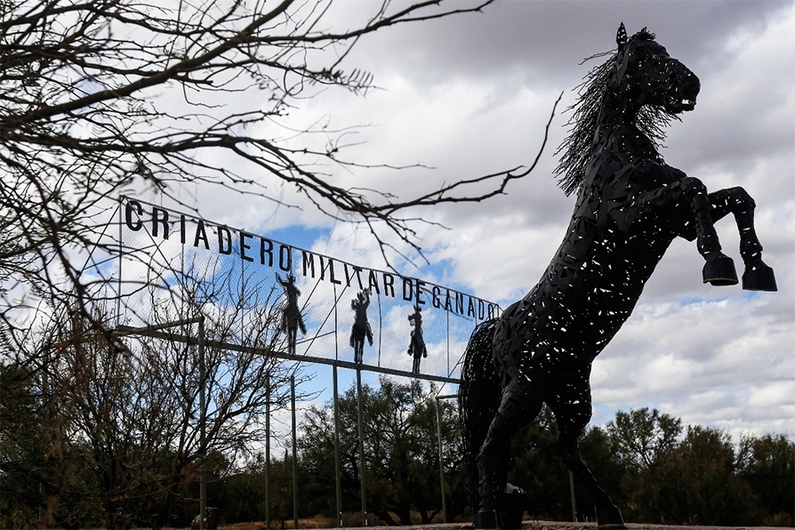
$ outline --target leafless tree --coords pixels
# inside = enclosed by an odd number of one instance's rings
[[[204,282],[185,295],[193,300],[191,314],[175,314],[173,303],[154,290],[149,292],[153,326],[201,315],[206,318],[205,346],[199,349],[196,324],[165,328],[160,333],[132,334],[109,341],[106,333],[86,333],[87,321],[78,313],[59,315],[37,334],[39,355],[1,368],[6,391],[0,410],[4,424],[0,430],[0,468],[5,500],[1,526],[28,526],[37,519],[40,524],[119,527],[172,524],[186,500],[194,508],[200,473],[211,482],[235,470],[265,444],[267,412],[274,414],[289,403],[292,377],[300,384],[305,378],[295,364],[280,362],[267,352],[284,349],[278,300],[257,297],[250,288],[247,295],[228,305],[216,304],[220,293],[208,292]],[[219,281],[214,284],[226,290],[229,282]],[[95,314],[93,321],[104,322],[107,317]]]
[[[118,252],[118,241],[103,237],[118,194],[148,185],[182,206],[178,190],[186,183],[230,189],[267,201],[294,206],[297,202],[273,193],[269,183],[281,182],[329,216],[367,226],[387,257],[391,236],[419,250],[407,209],[444,203],[481,201],[504,192],[509,182],[527,175],[536,164],[465,178],[412,197],[399,197],[373,189],[340,186],[334,176],[335,167],[365,168],[342,157],[345,130],[327,142],[314,142],[316,132],[326,139],[334,132],[312,126],[286,134],[289,114],[320,89],[338,89],[361,95],[375,88],[373,75],[347,64],[351,47],[369,34],[399,25],[479,12],[493,1],[424,0],[360,4],[373,12],[360,24],[338,31],[329,20],[334,0],[174,0],[0,0],[0,369],[19,394],[15,406],[4,392],[2,411],[35,409],[47,432],[27,433],[43,443],[40,456],[66,458],[66,447],[114,448],[106,436],[135,437],[141,463],[149,457],[146,431],[113,431],[114,423],[147,430],[175,417],[172,436],[157,442],[195,457],[188,433],[195,410],[195,374],[189,373],[192,345],[162,346],[118,337],[110,331],[123,315],[108,316],[107,300],[97,299],[99,278],[83,273],[86,256],[98,247],[108,255]],[[218,381],[214,442],[226,457],[263,433],[256,424],[265,400],[255,388],[274,369],[266,356],[230,356],[217,348],[214,366],[225,373],[208,373],[208,381]],[[131,463],[88,452],[80,457],[86,466],[56,479],[42,475],[33,482],[44,489],[76,484],[99,469],[112,474]],[[217,308],[205,298],[191,308],[207,316],[217,310],[212,330],[229,335],[241,307]],[[258,104],[244,111],[222,103],[246,97]],[[121,502],[133,493],[123,483],[111,502]],[[248,417],[231,405],[245,401]],[[150,483],[170,491],[157,476]],[[12,438],[0,438],[5,448],[13,446]],[[173,317],[165,307],[156,318]]]
[[[87,280],[80,276],[86,250],[97,245],[116,195],[131,186],[149,185],[178,202],[177,188],[184,183],[220,186],[274,201],[292,202],[267,189],[266,182],[284,182],[329,216],[367,225],[384,249],[390,247],[383,235],[390,232],[417,249],[411,219],[400,217],[406,208],[450,202],[480,201],[503,192],[508,182],[530,172],[522,167],[439,185],[435,190],[415,197],[398,197],[371,189],[338,187],[329,168],[356,165],[339,156],[343,145],[338,137],[316,150],[316,142],[299,142],[320,129],[310,127],[290,135],[252,136],[246,132],[264,124],[286,125],[288,114],[319,88],[335,88],[361,94],[375,87],[371,74],[344,64],[353,45],[367,35],[392,26],[481,11],[493,0],[465,4],[435,0],[365,4],[373,13],[359,26],[343,30],[328,29],[327,15],[334,7],[333,0],[275,2],[231,0],[208,0],[169,2],[134,0],[68,1],[64,0],[0,1],[0,44],[0,282],[4,324],[14,330],[13,309],[35,307],[37,301],[78,297],[77,308],[85,305]],[[219,102],[244,96],[258,102],[256,108],[242,111],[225,107]],[[235,173],[226,156],[255,168],[244,175]],[[218,157],[202,156],[208,152],[224,153]],[[493,183],[484,193],[482,184]]]

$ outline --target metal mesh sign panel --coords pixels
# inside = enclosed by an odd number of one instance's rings
[[[234,329],[225,335],[229,343],[246,343],[247,332],[270,313],[282,339],[275,353],[286,358],[331,363],[353,363],[362,367],[423,377],[450,379],[458,377],[458,362],[475,325],[494,316],[501,310],[496,304],[453,289],[389,271],[361,267],[334,257],[327,256],[258,234],[220,224],[134,198],[121,197],[119,213],[119,302],[124,326],[143,327],[157,323],[166,312],[171,319],[190,318],[198,308],[213,308],[213,314],[234,315],[233,322],[223,324]]]

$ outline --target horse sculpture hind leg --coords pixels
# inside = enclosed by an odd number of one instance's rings
[[[562,459],[567,467],[589,490],[595,500],[599,528],[626,528],[621,513],[608,494],[599,484],[580,455],[578,444],[578,439],[590,420],[592,413],[592,405],[589,378],[590,374],[590,364],[578,370],[567,373],[564,381],[559,381],[554,385],[555,391],[545,400],[555,416],[559,431],[558,444]]]
[[[524,351],[531,347],[540,359],[551,353],[552,345],[539,339],[532,330],[524,328],[521,324],[527,322],[526,312],[533,302],[523,298],[508,308],[488,332],[494,337],[489,349],[494,363],[494,371],[501,380],[500,402],[491,418],[487,418],[488,428],[477,452],[476,466],[479,478],[477,488],[479,503],[475,523],[475,528],[515,528],[506,524],[513,509],[506,495],[507,481],[507,457],[513,435],[534,420],[541,410],[548,378],[546,372]],[[518,332],[517,323],[522,330]]]
[[[518,528],[518,526],[506,525],[505,520],[510,517],[511,507],[506,505],[499,496],[506,495],[508,459],[511,437],[535,419],[540,412],[543,404],[540,388],[534,388],[533,380],[521,378],[513,378],[509,384],[503,389],[501,402],[495,415],[489,426],[485,440],[481,446],[477,456],[478,486],[478,497],[480,502],[475,520],[475,528]]]
[[[501,394],[501,384],[493,357],[493,340],[497,319],[482,322],[474,329],[464,354],[464,361],[461,372],[462,376],[459,388],[459,405],[464,451],[467,461],[470,491],[475,509],[481,508],[481,485],[478,461],[480,457],[480,449],[486,438],[493,419],[500,404]],[[509,445],[505,444],[490,463],[489,473],[494,484],[503,484],[507,482],[507,474],[510,458]],[[497,528],[496,514],[492,502],[490,511],[477,513],[475,524],[477,528]]]
[[[754,215],[755,203],[752,197],[741,187],[734,187],[710,193],[709,200],[712,210],[712,217],[715,222],[730,213],[734,215],[740,236],[740,253],[744,263],[745,269],[742,279],[742,287],[747,290],[768,291],[778,291],[773,270],[761,260],[762,246],[756,234],[754,224]]]

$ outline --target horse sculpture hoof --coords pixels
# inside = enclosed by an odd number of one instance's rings
[[[508,530],[517,530],[521,528],[525,504],[526,494],[521,488],[508,484],[504,493],[499,496],[499,500],[497,514],[497,521],[499,529]]]
[[[610,505],[597,510],[597,515],[598,527],[600,530],[615,529],[625,529],[626,527],[623,518],[619,509],[616,505]]]
[[[746,290],[763,291],[773,292],[777,291],[777,287],[774,272],[772,268],[768,266],[760,260],[746,264],[745,271],[742,277],[742,288]]]
[[[520,488],[507,483],[505,492],[498,495],[498,506],[496,510],[481,509],[475,516],[474,525],[474,529],[486,529],[517,530],[521,529],[525,505],[526,493]]]
[[[495,510],[481,510],[475,515],[474,524],[474,529],[498,529],[497,520],[497,516]]]
[[[709,258],[703,268],[703,282],[717,286],[736,285],[738,281],[736,270],[732,259],[724,254],[720,254],[713,258]]]

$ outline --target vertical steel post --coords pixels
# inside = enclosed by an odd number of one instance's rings
[[[297,490],[297,449],[296,445],[297,440],[296,431],[296,411],[295,388],[295,380],[294,375],[291,375],[291,391],[292,413],[292,454],[293,460],[292,464],[293,478],[293,510],[294,528],[298,530],[298,513]]]
[[[376,293],[378,297],[379,326],[378,339],[378,359],[377,364],[380,368],[381,366],[382,338],[383,336],[382,329],[383,331],[383,317],[381,303],[381,296],[376,289]]]
[[[357,365],[356,371],[357,375],[357,398],[358,420],[359,444],[359,455],[360,475],[361,497],[362,525],[367,527],[367,521],[366,517],[367,513],[366,496],[365,462],[364,447],[362,399],[361,370]]]
[[[118,274],[116,308],[116,327],[119,327],[121,323],[121,300],[123,295],[122,290],[123,285],[122,278],[123,273],[122,269],[123,259],[123,216],[122,209],[124,199],[122,195],[119,200],[119,217],[118,222],[119,226],[118,239],[118,248],[119,252],[118,259]]]
[[[443,522],[447,524],[447,510],[446,503],[445,480],[443,462],[442,432],[441,423],[442,418],[441,409],[441,404],[438,396],[435,400],[436,405],[437,427],[439,458],[440,485],[442,505]]]
[[[203,314],[198,317],[198,352],[200,395],[199,393],[200,405],[200,456],[201,460],[200,475],[200,518],[202,522],[206,516],[206,507],[207,501],[205,468],[206,462],[206,374],[205,359],[205,320]]]
[[[333,364],[333,389],[334,435],[335,443],[334,447],[335,455],[335,477],[336,499],[336,511],[338,518],[338,526],[342,528],[342,507],[341,484],[341,466],[339,430],[338,386],[338,380],[337,365]]]
[[[338,313],[337,309],[339,301],[337,297],[336,284],[332,284],[334,291],[334,300],[335,302],[333,307],[334,319],[334,335],[335,361],[339,361],[339,344],[338,329],[339,325],[338,320]]]
[[[576,522],[577,520],[577,512],[576,499],[574,479],[574,475],[570,470],[569,473],[570,488],[572,511],[573,521]]]
[[[265,456],[266,460],[265,467],[265,518],[266,528],[270,529],[271,518],[270,507],[270,480],[271,476],[270,445],[270,412],[271,396],[270,375],[268,375],[266,390],[266,441]]]
[[[450,377],[450,312],[445,310],[446,318],[446,352],[447,370],[446,375]]]

